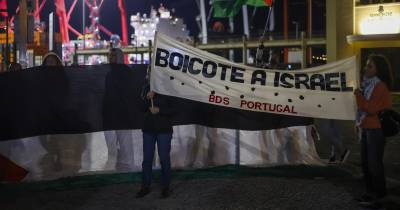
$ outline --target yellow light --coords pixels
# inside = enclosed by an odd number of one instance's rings
[[[368,16],[361,20],[360,23],[360,34],[366,35],[371,34],[391,34],[400,33],[400,17],[397,15],[393,15],[391,16],[384,16],[372,17]]]

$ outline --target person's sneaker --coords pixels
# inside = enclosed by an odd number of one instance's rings
[[[371,205],[375,202],[376,198],[376,197],[368,193],[366,193],[364,194],[358,198],[356,198],[356,202],[357,200],[359,204],[364,206]]]
[[[350,154],[350,150],[346,149],[345,150],[342,154],[341,157],[341,163],[347,162],[346,161]]]
[[[337,156],[333,155],[329,158],[328,163],[335,163],[336,161],[336,157]]]
[[[141,198],[145,196],[150,193],[150,188],[148,187],[142,187],[138,193],[136,194],[136,198]]]
[[[171,190],[167,187],[165,188],[163,188],[161,192],[161,198],[168,198],[170,196]]]
[[[368,200],[360,201],[358,202],[359,206],[364,207],[362,208],[375,209],[380,209],[384,206],[383,205],[380,201],[379,199],[371,199],[373,200]]]
[[[373,202],[373,203],[365,205],[361,204],[359,204],[360,206],[364,208],[371,209],[383,210],[385,209],[383,204],[379,202]]]

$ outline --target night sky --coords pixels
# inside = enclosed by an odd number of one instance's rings
[[[130,16],[138,12],[149,14],[152,5],[158,8],[161,2],[169,9],[175,8],[175,15],[183,18],[185,23],[190,31],[192,36],[196,36],[199,31],[195,18],[200,13],[195,0],[166,0],[162,1],[158,0],[126,0],[126,4],[128,16],[128,25]],[[104,0],[104,4],[101,11],[100,22],[112,32],[120,34],[121,29],[119,11],[117,5],[117,1],[113,0]],[[300,21],[300,30],[306,30],[306,0],[289,0],[289,32],[294,35],[295,26],[291,21]],[[325,20],[325,0],[313,0],[313,30],[319,34],[324,34],[325,28],[325,22],[320,20]],[[267,8],[261,8],[257,10],[256,15],[251,24],[251,34],[261,33],[264,27],[267,14]],[[82,21],[81,17],[82,11],[82,1],[79,0],[71,19],[71,25],[80,32],[82,31]],[[276,26],[275,30],[277,34],[282,34],[282,0],[275,1],[275,16]],[[42,20],[46,20],[50,12],[54,10],[53,0],[48,0],[41,14]],[[243,33],[241,13],[235,17],[235,34],[239,35]],[[221,21],[228,29],[228,22],[227,18],[212,18],[208,24],[209,29],[215,21]],[[10,13],[13,14],[17,6],[17,0],[8,0]],[[68,8],[72,4],[73,0],[65,0]],[[210,7],[209,1],[205,0],[207,13]],[[251,16],[254,8],[248,7],[249,16]],[[129,25],[129,35],[133,32],[133,28]],[[87,20],[87,25],[89,25],[89,20]]]

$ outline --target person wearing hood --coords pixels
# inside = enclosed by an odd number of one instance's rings
[[[52,116],[48,119],[53,120],[46,123],[54,133],[42,136],[40,140],[42,145],[48,152],[42,159],[41,163],[44,176],[64,175],[71,176],[77,174],[81,168],[81,161],[82,155],[86,147],[86,134],[66,134],[58,129],[68,129],[76,126],[77,122],[75,121],[78,111],[69,107],[69,80],[66,72],[63,68],[63,62],[57,54],[53,52],[50,52],[45,55],[41,66],[44,67],[43,77],[52,89],[45,90],[43,94],[45,98],[42,100],[48,100],[49,102],[43,112],[47,112],[42,116]],[[56,74],[48,72],[46,67],[49,67],[53,71],[58,71]],[[46,113],[52,113],[50,115]]]
[[[54,52],[51,52],[47,53],[44,57],[42,64],[42,66],[59,66],[59,67],[63,66],[63,63],[59,56],[55,53]]]

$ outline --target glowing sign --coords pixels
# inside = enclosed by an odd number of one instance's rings
[[[379,5],[365,6],[356,7],[356,34],[366,35],[373,34],[393,34],[400,33],[400,4],[387,4],[383,5]]]

